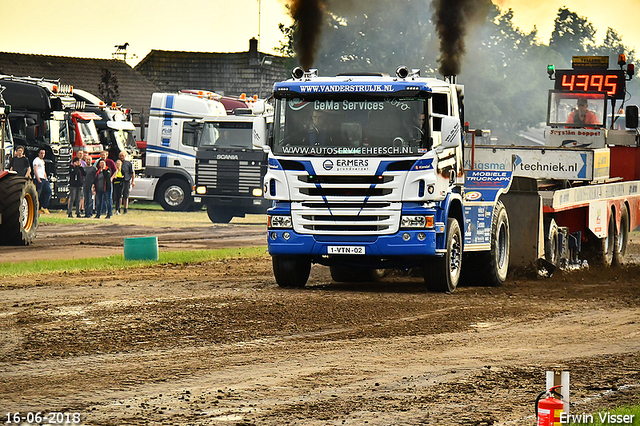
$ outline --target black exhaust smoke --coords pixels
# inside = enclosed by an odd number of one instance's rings
[[[432,0],[432,7],[434,10],[433,19],[440,42],[439,73],[444,76],[449,76],[458,75],[461,70],[461,61],[465,51],[465,45],[464,38],[469,28],[485,20],[491,4],[491,0]]]
[[[312,67],[315,59],[316,51],[321,34],[321,29],[327,2],[327,0],[290,0],[290,13],[295,22],[294,45],[300,65],[307,71]]]

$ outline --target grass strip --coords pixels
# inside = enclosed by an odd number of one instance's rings
[[[114,255],[102,257],[56,260],[41,260],[0,263],[0,277],[53,273],[65,273],[88,271],[99,271],[118,270],[148,266],[161,265],[195,264],[203,262],[234,258],[252,258],[267,257],[266,247],[249,247],[245,248],[186,251],[172,251],[160,252],[158,261],[125,260],[123,255]]]

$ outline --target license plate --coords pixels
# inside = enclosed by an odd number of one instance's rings
[[[328,246],[328,254],[348,254],[365,255],[365,246]]]

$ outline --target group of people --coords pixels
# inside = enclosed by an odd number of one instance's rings
[[[108,157],[108,151],[102,151],[99,158],[93,164],[91,156],[80,149],[73,157],[69,175],[70,179],[67,209],[68,217],[73,217],[73,208],[78,218],[83,217],[81,213],[87,218],[93,217],[100,218],[102,214],[106,213],[105,219],[110,219],[114,211],[116,215],[121,214],[121,208],[125,215],[128,210],[130,189],[135,185],[135,175],[132,163],[127,160],[124,152],[119,152],[119,159],[115,162]],[[24,153],[24,148],[19,146],[15,150],[15,155],[11,158],[10,169],[22,175],[33,179],[37,189],[40,206],[40,213],[49,214],[48,208],[51,195],[51,188],[44,161],[46,151],[41,149],[31,165]]]

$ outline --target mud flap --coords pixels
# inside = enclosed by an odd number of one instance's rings
[[[510,269],[535,268],[539,259],[544,258],[544,234],[542,200],[538,192],[536,179],[523,177],[514,177],[509,191],[500,197],[507,211],[511,230]]]

